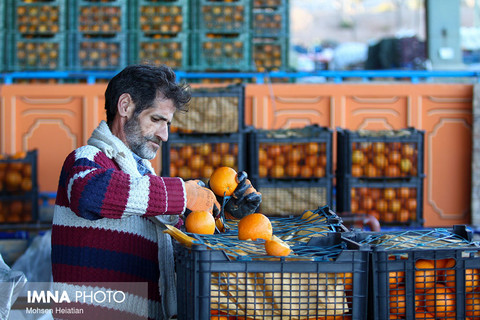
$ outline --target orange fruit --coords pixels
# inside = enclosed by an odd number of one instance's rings
[[[309,178],[313,175],[313,171],[311,167],[305,165],[300,168],[300,176],[304,178]]]
[[[210,177],[209,185],[212,190],[216,195],[221,196],[231,196],[238,185],[237,176],[237,171],[230,167],[224,166],[216,168]]]
[[[475,293],[471,294],[471,293],[466,295],[465,307],[466,311],[466,315],[470,317],[480,317],[480,293]]]
[[[193,147],[190,145],[186,145],[182,147],[181,147],[179,151],[179,156],[184,159],[188,159],[189,158],[193,155],[194,151]]]
[[[18,190],[22,182],[22,176],[18,171],[12,170],[14,171],[7,171],[6,173],[5,180],[5,184],[8,190],[13,191]]]
[[[270,170],[270,176],[274,178],[280,178],[285,176],[285,171],[283,166],[278,165],[274,165]]]
[[[26,191],[28,191],[32,190],[32,181],[30,177],[26,177],[25,179],[24,177],[21,183],[21,190]]]
[[[185,220],[185,225],[187,232],[195,233],[200,234],[214,234],[215,228],[215,220],[211,213],[204,211],[193,211],[189,213]]]
[[[345,290],[352,290],[353,288],[353,274],[351,273],[346,273],[344,274],[344,278]],[[343,274],[339,274],[341,275]]]
[[[389,307],[390,305],[390,313],[399,316],[404,315],[406,310],[406,302],[405,289],[402,285],[397,288],[398,289],[390,290],[389,298],[390,302]]]
[[[434,315],[430,313],[428,313],[425,309],[421,308],[418,308],[415,312],[415,319],[428,320],[434,320],[436,319]]]
[[[416,289],[425,289],[433,287],[435,284],[435,269],[434,262],[431,260],[421,259],[416,261],[415,265],[417,270],[415,272],[415,285]]]
[[[447,317],[449,313],[455,311],[456,305],[456,298],[454,293],[443,285],[438,283],[435,287],[430,289],[426,291],[425,298],[425,306],[427,311],[431,313],[436,315],[437,318]]]
[[[405,273],[404,271],[398,271],[392,272],[394,271],[390,272],[389,273],[389,285],[390,289],[394,289],[395,288],[404,281]]]
[[[304,145],[306,153],[310,155],[315,154],[317,154],[320,148],[319,149],[319,144],[316,142],[310,142]]]
[[[265,245],[265,249],[267,254],[273,256],[287,256],[290,254],[291,250],[290,246],[285,242],[281,240],[281,239],[274,235],[270,240],[266,240]]]
[[[236,158],[234,155],[230,154],[224,154],[222,157],[221,161],[221,165],[227,167],[233,167],[235,166]]]
[[[264,215],[260,213],[254,213],[243,217],[238,224],[238,239],[242,240],[246,240],[250,239],[254,241],[258,239],[271,240],[273,231],[270,220]]]

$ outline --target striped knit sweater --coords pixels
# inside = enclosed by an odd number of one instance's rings
[[[148,297],[131,296],[122,304],[103,304],[94,307],[94,319],[164,319],[176,313],[176,303],[172,246],[170,237],[162,232],[154,218],[173,224],[178,220],[178,215],[184,212],[186,203],[184,183],[181,178],[156,177],[149,161],[145,160],[145,165],[151,169],[152,174],[141,176],[130,150],[116,137],[110,131],[106,123],[102,121],[94,131],[86,146],[80,147],[67,156],[61,171],[57,193],[52,230],[52,264],[53,278],[56,288],[73,292],[81,288],[95,288],[93,283],[104,282],[116,283],[139,282],[148,283]],[[65,318],[65,314],[58,317]]]

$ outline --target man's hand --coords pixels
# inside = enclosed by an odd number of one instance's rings
[[[204,183],[199,180],[189,180],[185,181],[185,185],[187,201],[187,209],[191,211],[207,211],[211,213],[215,216],[220,212],[221,205],[219,203],[214,193],[210,189],[206,188]]]
[[[248,175],[245,171],[240,171],[237,175],[238,186],[236,188],[232,196],[226,204],[225,207],[225,212],[228,213],[235,218],[240,219],[248,214],[255,213],[259,206],[262,200],[262,196],[252,185],[249,179],[247,179]]]

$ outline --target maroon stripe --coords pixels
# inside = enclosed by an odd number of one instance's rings
[[[158,247],[156,243],[137,235],[130,233],[104,229],[100,230],[91,228],[76,227],[56,225],[52,225],[55,230],[52,237],[52,245],[58,245],[78,247],[88,247],[111,251],[119,252],[134,255],[151,261],[158,262]]]
[[[150,182],[150,186],[148,203],[145,215],[149,216],[161,214],[165,213],[166,209],[166,203],[165,186],[161,178],[153,175],[148,175]]]
[[[61,264],[52,264],[52,271],[55,282],[61,282],[74,284],[81,283],[88,283],[97,282],[106,283],[110,282],[114,283],[127,282],[148,282],[148,296],[150,300],[160,301],[158,282],[149,282],[135,275],[120,272],[112,270],[69,265]],[[134,293],[138,295],[140,293]]]

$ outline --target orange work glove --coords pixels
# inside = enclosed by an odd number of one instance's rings
[[[191,211],[207,211],[211,213],[215,216],[220,212],[221,205],[219,203],[214,193],[209,189],[205,187],[203,182],[199,180],[189,180],[185,181],[185,185],[187,201],[187,208]]]

